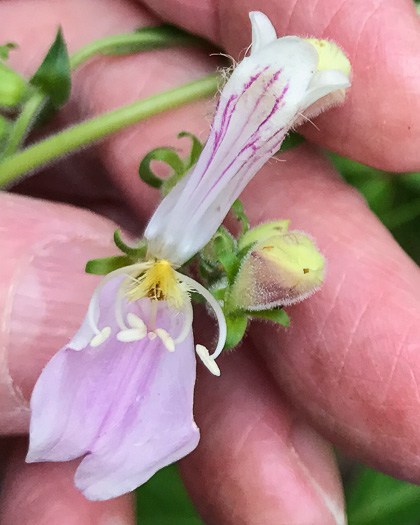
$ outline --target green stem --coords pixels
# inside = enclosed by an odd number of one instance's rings
[[[43,94],[39,92],[35,92],[28,100],[24,106],[22,111],[13,126],[8,141],[7,146],[2,153],[2,157],[7,157],[15,153],[19,145],[30,128],[30,125],[38,112],[45,98]]]
[[[133,33],[114,35],[97,40],[75,52],[70,58],[70,65],[72,71],[83,63],[97,54],[131,54],[149,50],[177,46],[202,45],[207,44],[205,40],[170,26],[160,26],[156,27],[147,27]],[[21,113],[13,126],[6,149],[1,156],[3,158],[11,156],[16,152],[29,130],[34,119],[46,97],[41,92],[35,92],[25,104]]]
[[[170,109],[178,107],[184,104],[210,96],[216,93],[220,79],[219,74],[213,74],[173,89],[123,107],[72,127],[46,139],[14,155],[3,160],[0,164],[0,187],[10,183],[26,172],[39,167],[62,155],[145,119]]]
[[[109,36],[91,43],[74,53],[70,58],[71,69],[73,70],[81,64],[97,54],[126,54],[155,49],[179,46],[197,45],[206,42],[202,39],[173,28],[171,32],[167,26],[157,27],[145,28],[133,33]]]

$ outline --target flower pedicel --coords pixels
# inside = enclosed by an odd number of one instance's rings
[[[147,254],[143,259],[107,274],[94,292],[85,320],[76,335],[47,364],[36,384],[31,401],[30,443],[27,462],[66,461],[84,456],[75,474],[75,484],[89,500],[102,500],[112,498],[132,490],[145,482],[158,470],[190,453],[199,443],[199,431],[193,419],[193,392],[195,380],[196,352],[213,375],[221,374],[215,360],[225,346],[226,324],[223,306],[204,286],[177,270],[210,241],[234,202],[246,185],[267,160],[277,151],[289,129],[335,104],[343,102],[346,88],[350,86],[350,63],[338,47],[330,42],[290,36],[278,39],[270,20],[259,11],[250,14],[252,24],[252,53],[236,67],[222,91],[208,140],[196,164],[161,202],[146,228]],[[202,295],[215,313],[219,327],[219,340],[211,355],[204,345],[194,345],[192,329],[192,309],[190,293],[194,291]],[[264,239],[254,238],[256,249],[269,269],[286,244],[302,244],[303,248],[290,247],[291,259],[304,250],[315,250],[312,244],[291,233],[286,239],[261,244]],[[323,260],[311,255],[309,260],[316,261],[317,281],[322,281]],[[244,265],[247,280],[259,269],[249,262]],[[229,295],[230,303],[242,295],[237,283]],[[270,257],[262,251],[272,245],[274,251]],[[261,308],[251,304],[255,297],[249,296],[249,310]],[[289,272],[284,281],[295,279],[293,272]],[[307,285],[299,284],[304,295],[308,293]],[[302,298],[294,296],[287,304]]]

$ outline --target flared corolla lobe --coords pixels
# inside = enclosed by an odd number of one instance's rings
[[[343,92],[349,85],[349,63],[343,53],[332,42],[318,41],[315,46],[312,41],[293,36],[278,38],[269,19],[260,12],[252,12],[251,17],[253,36],[251,52],[235,69],[222,91],[208,140],[196,165],[161,203],[150,221],[145,233],[151,254],[159,258],[169,258],[173,263],[183,264],[206,244],[219,226],[232,204],[259,169],[279,148],[289,129],[326,108],[341,101]]]
[[[174,310],[164,301],[154,304],[148,299],[133,302],[123,299],[122,313],[126,324],[129,319],[133,330],[145,327],[146,333],[123,342],[117,337],[122,331],[115,313],[115,305],[123,276],[117,275],[104,286],[94,308],[93,316],[98,327],[109,327],[110,335],[99,345],[91,345],[96,333],[88,316],[72,341],[58,352],[46,366],[36,384],[31,400],[30,445],[27,462],[50,461],[65,461],[84,456],[75,475],[75,484],[89,500],[102,500],[112,498],[134,489],[149,479],[156,471],[190,453],[198,445],[199,433],[192,414],[196,364],[192,330],[173,348],[168,348],[168,338],[174,343],[184,328],[183,314]]]

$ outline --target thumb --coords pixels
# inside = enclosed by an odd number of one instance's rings
[[[73,207],[2,193],[0,197],[0,224],[4,225],[0,230],[0,245],[2,249],[2,266],[0,274],[0,309],[2,320],[0,327],[0,425],[3,434],[27,432],[29,422],[29,410],[28,401],[33,387],[42,369],[55,352],[66,343],[78,328],[86,312],[90,297],[99,279],[84,272],[86,260],[116,254],[111,242],[114,225],[109,221],[93,214]]]

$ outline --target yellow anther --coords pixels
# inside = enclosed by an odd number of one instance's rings
[[[304,39],[309,43],[314,46],[318,53],[319,59],[317,71],[335,69],[340,70],[349,77],[351,72],[351,66],[349,60],[341,49],[332,41],[315,39],[316,38]]]
[[[167,301],[169,305],[177,309],[181,308],[184,301],[182,290],[179,285],[176,274],[169,261],[163,259],[157,261],[147,270],[135,279],[126,294],[129,300],[139,300],[145,298],[161,301],[163,300]]]

